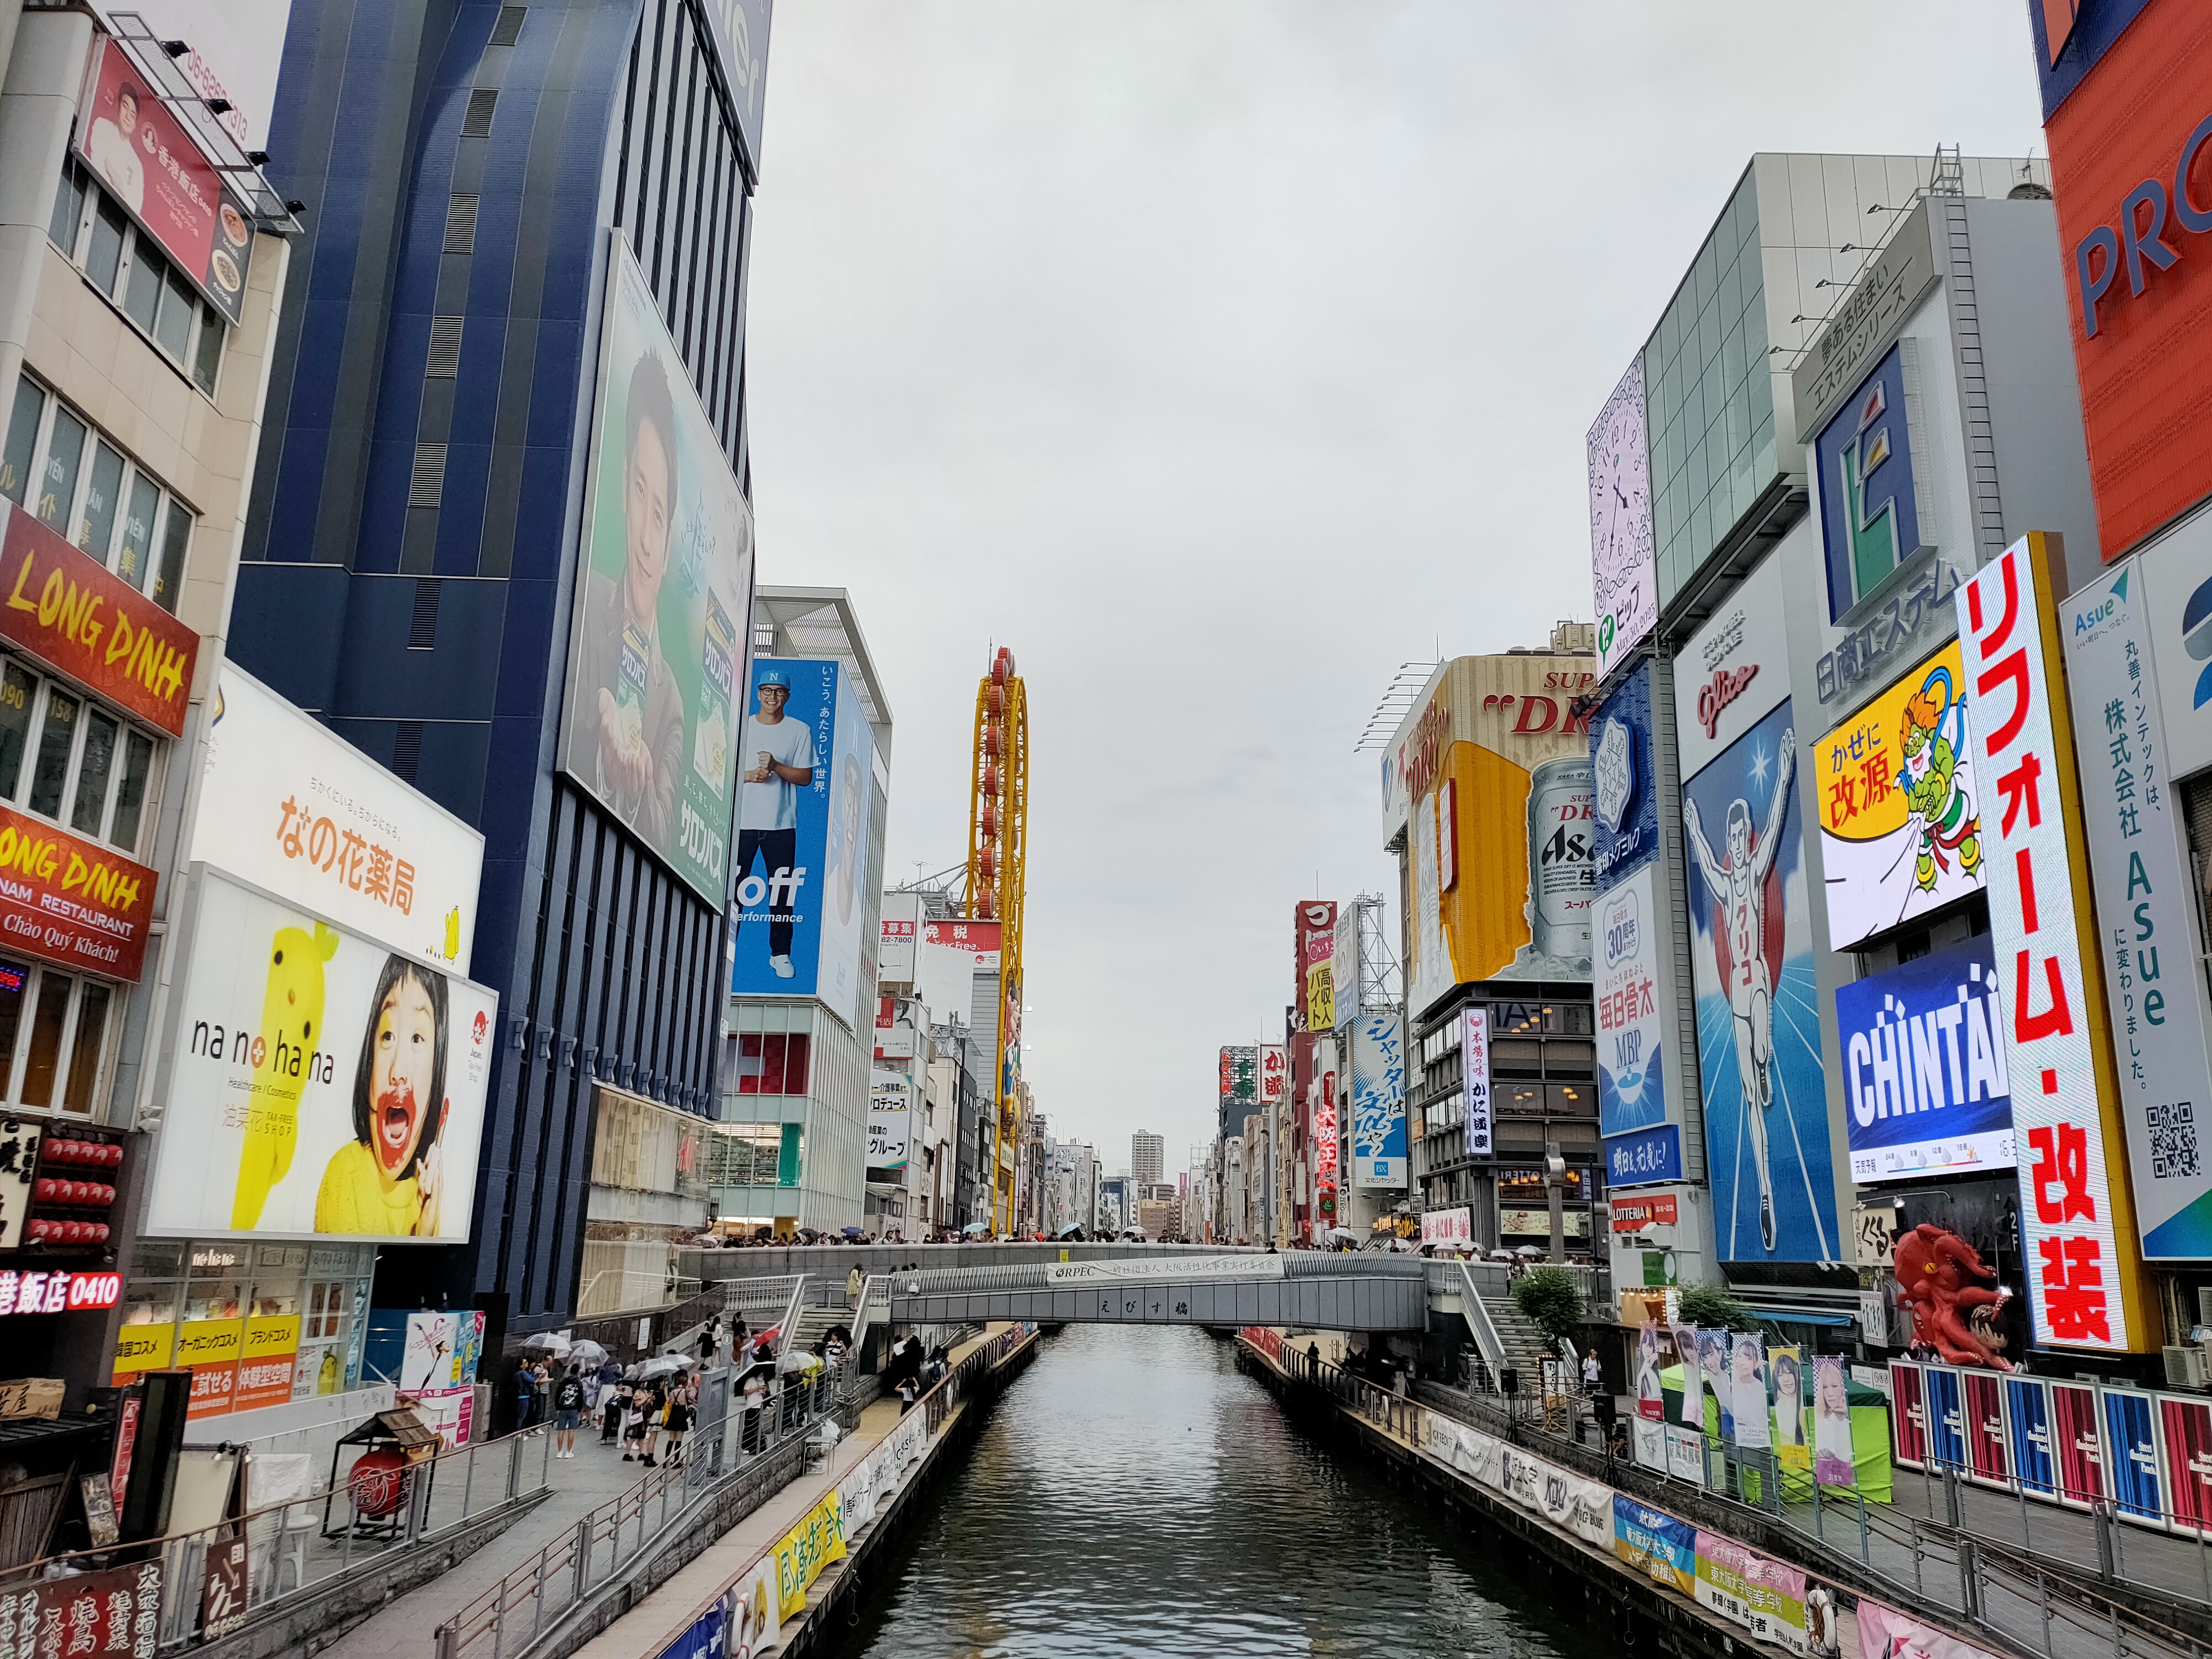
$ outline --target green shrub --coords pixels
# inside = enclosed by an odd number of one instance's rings
[[[1680,1321],[1704,1329],[1724,1329],[1733,1332],[1755,1332],[1759,1328],[1758,1320],[1748,1308],[1724,1288],[1700,1284],[1681,1287],[1679,1297]]]
[[[1512,1281],[1511,1294],[1522,1314],[1555,1342],[1575,1333],[1584,1317],[1585,1304],[1574,1275],[1560,1266],[1547,1265],[1533,1267]]]

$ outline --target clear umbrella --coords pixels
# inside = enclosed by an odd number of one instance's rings
[[[607,1351],[597,1342],[590,1340],[574,1341],[568,1349],[568,1358],[591,1370],[596,1370],[605,1364],[608,1357]]]
[[[570,1339],[565,1334],[556,1332],[542,1332],[526,1338],[520,1346],[524,1352],[543,1352],[556,1358],[568,1358],[573,1346]]]
[[[696,1363],[687,1356],[659,1355],[641,1362],[636,1369],[637,1380],[648,1381],[661,1376],[680,1375],[692,1367]]]

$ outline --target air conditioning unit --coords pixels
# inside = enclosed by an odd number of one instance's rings
[[[2166,1384],[2174,1388],[2203,1389],[2212,1385],[2212,1364],[2203,1347],[2188,1345],[2166,1345],[2163,1349]]]

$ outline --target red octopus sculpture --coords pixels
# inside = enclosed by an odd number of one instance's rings
[[[2009,1371],[2014,1367],[1996,1352],[2005,1340],[1990,1322],[2010,1297],[2003,1289],[1992,1290],[1967,1281],[1995,1278],[1973,1248],[1955,1234],[1930,1222],[1899,1236],[1893,1252],[1893,1270],[1911,1310],[1917,1342],[1933,1348],[1946,1363]]]

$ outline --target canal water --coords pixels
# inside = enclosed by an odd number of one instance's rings
[[[926,1499],[927,1515],[875,1569],[860,1623],[836,1650],[840,1659],[1132,1659],[1164,1656],[1522,1659],[1608,1655],[1614,1644],[1604,1630],[1559,1614],[1522,1584],[1496,1545],[1375,1474],[1341,1443],[1333,1448],[1310,1436],[1234,1361],[1232,1344],[1195,1328],[1073,1325],[1046,1339],[1035,1362],[1012,1383],[957,1472]]]

